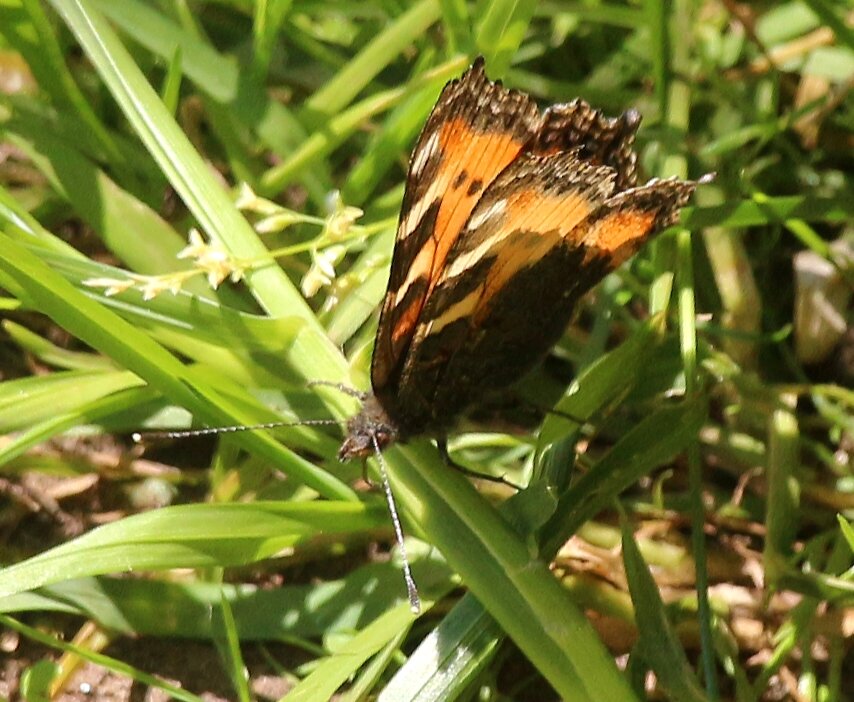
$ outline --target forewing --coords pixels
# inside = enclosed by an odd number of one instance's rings
[[[489,81],[484,73],[483,62],[480,58],[459,80],[450,82],[444,89],[423,130],[412,154],[393,256],[388,289],[381,313],[372,364],[372,385],[378,396],[399,375],[401,365],[424,305],[436,283],[448,254],[484,190],[506,166],[516,158],[537,130],[540,117],[536,106],[528,96]]]

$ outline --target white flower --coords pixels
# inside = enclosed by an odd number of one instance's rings
[[[137,281],[132,278],[119,279],[107,278],[90,278],[82,281],[82,284],[89,287],[95,287],[104,288],[104,296],[113,296],[134,287]]]
[[[281,209],[278,212],[258,221],[254,226],[257,232],[262,234],[282,231],[293,224],[304,220],[304,218],[298,214],[289,210]]]
[[[215,289],[228,277],[234,282],[241,280],[245,272],[245,266],[232,258],[229,253],[217,244],[205,242],[198,230],[192,229],[189,234],[189,245],[178,254],[178,258],[193,258],[196,267],[204,272],[207,278],[209,285]]]
[[[279,205],[267,199],[260,197],[253,191],[249,185],[245,183],[240,184],[235,204],[237,208],[243,211],[249,211],[264,215],[272,215],[282,209]]]
[[[230,258],[227,253],[219,249],[210,248],[204,255],[200,256],[196,259],[196,265],[205,272],[209,284],[212,288],[216,289],[221,282],[234,273],[235,268]]]
[[[250,186],[247,183],[243,182],[239,185],[237,196],[235,200],[235,206],[241,210],[251,210],[256,202],[258,198]]]
[[[335,245],[320,251],[315,250],[311,251],[312,259],[312,266],[301,281],[301,288],[305,297],[313,297],[322,287],[331,285],[336,276],[335,265],[340,262],[346,253],[345,246]]]
[[[174,286],[174,281],[167,276],[152,276],[146,278],[140,288],[142,292],[144,300],[149,301],[166,291],[172,292],[176,294],[177,290]],[[181,289],[179,284],[178,289]]]
[[[189,244],[177,254],[177,258],[181,259],[190,258],[197,258],[205,253],[210,246],[203,238],[200,232],[193,227],[189,232]]]
[[[364,214],[362,210],[356,207],[348,206],[343,206],[335,212],[327,219],[326,228],[326,233],[333,241],[344,237],[356,220]]]
[[[313,297],[319,290],[330,282],[316,267],[312,266],[307,273],[303,276],[300,287],[303,295],[307,298]]]

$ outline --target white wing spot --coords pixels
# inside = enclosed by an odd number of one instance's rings
[[[427,190],[418,201],[414,203],[401,222],[398,231],[398,239],[401,240],[406,238],[414,232],[419,227],[427,209],[433,204],[437,197],[437,194],[443,192],[446,186],[446,179],[440,179],[430,184]]]
[[[490,250],[499,245],[505,236],[501,238],[490,238],[482,242],[476,247],[453,261],[448,267],[444,275],[445,279],[450,279],[459,275],[485,257]]]
[[[439,145],[439,133],[435,130],[430,136],[422,149],[419,150],[412,164],[411,173],[414,177],[420,175],[429,160],[433,156]]]
[[[452,305],[447,309],[437,318],[431,321],[427,326],[425,336],[433,334],[437,334],[444,328],[450,324],[460,319],[471,315],[480,299],[481,289],[479,288],[466,295],[466,297]]]
[[[491,205],[482,212],[472,215],[468,222],[467,229],[474,230],[480,227],[488,220],[501,215],[506,209],[507,203],[507,199],[501,199]]]

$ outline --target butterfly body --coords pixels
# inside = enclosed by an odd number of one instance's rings
[[[412,154],[386,295],[380,317],[371,368],[372,393],[348,425],[348,435],[338,454],[341,459],[366,456],[392,443],[422,434],[443,435],[463,413],[489,393],[504,388],[535,366],[561,337],[581,296],[655,234],[673,224],[697,183],[667,178],[636,186],[636,156],[632,147],[640,119],[635,110],[610,119],[580,100],[550,107],[542,114],[529,96],[487,79],[481,58],[458,80],[448,83],[427,121]]]

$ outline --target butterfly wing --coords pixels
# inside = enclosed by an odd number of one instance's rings
[[[544,112],[542,123],[531,148],[535,153],[550,154],[578,149],[579,159],[595,165],[605,165],[611,167],[616,173],[615,187],[619,191],[634,187],[637,179],[636,154],[633,148],[636,133],[641,121],[640,113],[631,109],[617,117],[609,118],[579,98],[565,104],[553,105]]]
[[[488,80],[480,58],[461,78],[446,85],[423,130],[412,154],[393,256],[388,289],[382,308],[371,369],[372,383],[376,396],[381,397],[392,392],[423,307],[434,287],[448,254],[486,186],[510,163],[516,158],[537,130],[540,118],[537,107],[529,97]]]
[[[632,147],[641,117],[632,111],[610,119],[581,100],[551,107],[541,116],[529,97],[487,80],[480,59],[459,80],[447,84],[418,141],[411,160],[386,297],[382,309],[372,363],[372,384],[377,401],[402,437],[449,426],[460,413],[487,392],[509,384],[533,366],[560,337],[580,296],[638,249],[651,236],[673,222],[696,185],[675,180],[653,181],[637,189],[636,156]]]
[[[583,148],[575,147],[572,151],[549,154],[524,153],[487,188],[449,254],[434,291],[423,310],[412,338],[398,389],[398,400],[415,426],[441,428],[489,391],[505,387],[532,368],[560,338],[580,297],[657,232],[673,223],[696,185],[672,179],[651,181],[648,185],[613,194],[620,175],[608,165],[595,165],[581,158]]]

